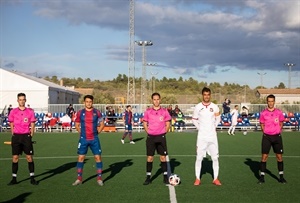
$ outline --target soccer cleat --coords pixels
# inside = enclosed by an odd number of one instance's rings
[[[217,186],[221,186],[222,185],[220,181],[217,179],[215,179],[212,183]]]
[[[279,182],[283,184],[286,184],[287,182],[283,177],[279,179]]]
[[[163,181],[164,184],[169,185],[170,184],[167,176],[164,176]]]
[[[226,134],[231,135],[231,133],[229,132]]]
[[[124,140],[122,139],[121,138],[121,143],[124,144]]]
[[[104,184],[102,180],[97,180],[97,184],[100,186],[103,186]]]
[[[266,183],[265,182],[264,177],[260,177],[257,183],[260,184]]]
[[[38,185],[38,181],[37,181],[33,178],[31,178],[30,183],[33,185]]]
[[[234,133],[230,134],[234,136],[236,134]]]
[[[197,179],[197,177],[194,183],[194,186],[199,186],[201,183],[200,179]]]
[[[9,185],[13,185],[17,184],[17,180],[14,178],[7,184]]]
[[[134,141],[130,141],[130,144],[135,144],[135,142]]]
[[[144,185],[149,185],[151,182],[150,176],[149,178],[148,176],[143,184]]]
[[[75,186],[83,184],[81,183],[83,182],[78,179],[71,185]]]

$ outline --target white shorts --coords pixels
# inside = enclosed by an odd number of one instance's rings
[[[209,140],[204,140],[202,139],[197,141],[197,156],[199,156],[206,157],[206,153],[212,157],[214,157],[218,158],[219,156],[218,143],[217,139]]]

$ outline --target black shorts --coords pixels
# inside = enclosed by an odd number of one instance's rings
[[[34,154],[32,142],[32,138],[31,135],[27,134],[14,134],[12,137],[11,141],[12,151],[12,155],[21,155],[23,151],[26,155],[32,155]]]
[[[162,135],[154,136],[148,135],[147,137],[146,144],[147,156],[154,156],[155,152],[156,149],[157,153],[163,156],[167,155],[167,146],[165,134]]]
[[[262,154],[269,154],[271,147],[273,148],[274,153],[279,154],[283,154],[283,145],[282,138],[280,134],[276,135],[269,135],[263,134],[262,143]]]

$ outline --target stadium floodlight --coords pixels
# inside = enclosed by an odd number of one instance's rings
[[[291,63],[285,63],[284,65],[288,67],[289,68],[288,81],[288,88],[291,88],[291,68],[297,64]]]
[[[142,70],[141,87],[141,94],[140,92],[141,98],[141,104],[145,104],[145,96],[147,96],[146,87],[147,74],[146,69],[147,64],[146,63],[146,46],[152,46],[153,44],[154,43],[150,40],[151,41],[145,41],[139,40],[141,41],[135,41],[135,42],[138,46],[142,46]]]
[[[263,76],[267,74],[268,73],[259,73],[259,72],[256,74],[260,75],[261,79],[261,88],[263,88]]]

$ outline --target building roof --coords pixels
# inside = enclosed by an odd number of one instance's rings
[[[257,92],[260,94],[278,94],[276,95],[281,94],[288,94],[292,95],[296,94],[300,94],[300,89],[257,89]]]
[[[79,94],[79,92],[74,90],[75,89],[72,89],[68,87],[59,85],[52,82],[46,80],[42,78],[40,78],[25,74],[26,73],[19,72],[15,70],[11,70],[3,69],[2,70],[10,72],[14,74],[18,75],[27,79],[29,79],[42,84],[51,88],[53,88],[67,91]]]

